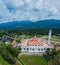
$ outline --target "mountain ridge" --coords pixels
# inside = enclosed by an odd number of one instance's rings
[[[30,20],[20,21],[14,21],[5,23],[1,23],[0,26],[0,28],[23,28],[21,27],[26,28],[60,28],[60,20],[57,20],[51,19],[49,20],[43,20],[35,22],[29,21]]]

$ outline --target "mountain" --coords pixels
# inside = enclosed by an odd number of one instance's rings
[[[3,28],[60,28],[60,20],[56,20],[53,19],[49,20],[44,20],[35,22],[24,20],[26,21],[14,21],[5,23],[1,23],[0,25],[0,29]]]

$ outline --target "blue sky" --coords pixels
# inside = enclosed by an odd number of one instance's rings
[[[60,19],[60,0],[0,0],[0,23],[4,22],[17,21],[26,20],[30,20],[34,22],[39,20],[52,19]]]

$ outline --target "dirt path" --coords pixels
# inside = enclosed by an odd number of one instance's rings
[[[16,61],[17,63],[16,64],[22,65],[22,64],[17,58]]]

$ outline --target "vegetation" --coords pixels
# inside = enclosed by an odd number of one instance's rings
[[[54,59],[49,62],[48,65],[60,65],[60,51],[54,58]]]
[[[52,36],[51,40],[54,41],[60,41],[60,37],[56,37],[58,36],[54,37]]]
[[[17,48],[12,46],[8,46],[6,47],[7,49],[13,57],[18,57],[19,52],[20,54],[20,49]]]
[[[46,54],[44,56],[47,61],[48,61],[48,65],[60,65],[60,51],[56,51],[55,49],[49,50],[51,49],[47,49]]]
[[[48,65],[46,64],[51,65],[60,65],[60,53],[58,52],[54,49],[52,50],[48,49],[46,52],[46,55],[42,56],[30,56],[22,55],[19,59],[22,63],[24,65]],[[11,65],[9,64],[14,65],[20,65],[20,63],[19,63],[17,58],[19,53],[20,53],[20,49],[14,47],[10,45],[6,45],[3,43],[2,42],[0,39],[0,65]],[[4,30],[0,30],[0,37],[4,36],[5,35],[6,35],[14,39],[18,42],[20,42],[21,38],[18,36],[23,35],[25,35],[26,37],[30,36],[28,37],[32,36],[31,37],[35,35],[39,36],[40,37],[41,37],[48,34],[48,30],[50,29],[13,29],[15,30],[11,29],[7,30],[6,29]],[[52,37],[51,41],[52,40],[60,41],[58,40],[60,40],[60,36],[59,32],[60,34],[60,29],[52,29],[53,31],[52,35],[55,36],[53,35],[57,35],[57,37]],[[3,64],[3,62],[4,62],[4,63]]]
[[[12,37],[16,35],[29,35],[33,36],[36,35],[44,35],[48,34],[49,29],[43,29],[37,28],[39,29],[35,28],[30,29],[26,28],[20,28],[16,29],[6,29],[0,30],[0,36],[7,35],[12,36]],[[60,29],[52,29],[53,32],[52,33],[53,35],[57,35],[60,34]],[[60,35],[59,35],[59,36],[60,36]]]
[[[47,65],[47,63],[46,59],[42,56],[29,56],[23,55],[19,58],[23,65]]]
[[[15,57],[19,56],[18,55],[19,50],[18,49],[11,46],[7,46],[3,44],[1,45],[0,46],[0,54],[4,60],[5,60],[9,63],[11,64],[15,64],[16,62]]]
[[[0,65],[11,65],[3,59],[1,55],[0,56]]]
[[[20,40],[22,39],[18,36],[20,35],[15,35],[13,38],[18,42],[22,41]]]
[[[51,59],[55,59],[53,58],[57,55],[57,51],[54,49],[50,49],[48,48],[46,52],[46,54],[44,54],[44,56],[47,60],[48,61],[53,60]]]

